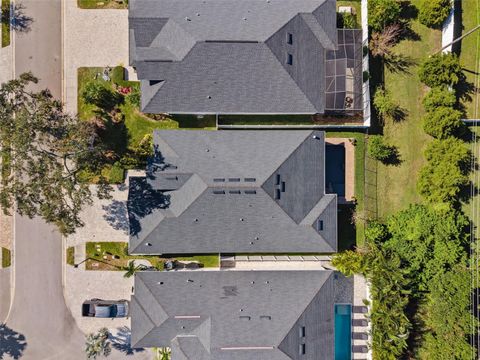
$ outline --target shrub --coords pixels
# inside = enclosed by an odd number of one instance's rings
[[[462,135],[465,130],[465,126],[461,119],[462,112],[448,107],[441,106],[428,113],[424,118],[424,122],[423,127],[425,132],[431,136],[438,139],[445,139],[449,137]]]
[[[381,117],[388,119],[394,119],[396,115],[399,110],[399,106],[394,102],[390,92],[381,88],[378,88],[375,93],[373,103],[377,111]]]
[[[358,27],[356,17],[357,16],[351,13],[343,12],[341,13],[337,13],[337,23],[338,23],[337,27],[340,28],[350,29],[354,29]]]
[[[395,155],[395,148],[386,144],[385,143],[383,137],[379,135],[374,135],[369,137],[368,148],[368,154],[374,159],[384,162],[386,161]]]
[[[418,18],[420,22],[428,27],[435,28],[440,28],[443,24],[447,18],[450,12],[451,8],[451,0],[423,0],[419,8]]]
[[[434,87],[446,85],[449,86],[456,86],[464,77],[458,56],[449,52],[448,54],[436,54],[424,61],[419,68],[419,76],[421,81],[428,86],[433,88]]]
[[[110,169],[109,174],[109,183],[115,184],[119,184],[123,183],[124,180],[125,170],[119,162],[115,162]]]
[[[456,102],[456,97],[453,91],[450,90],[446,87],[435,87],[430,90],[427,94],[423,100],[424,107],[427,112],[431,112],[435,111],[439,107],[451,107],[455,106]]]
[[[351,276],[355,274],[359,274],[364,272],[364,265],[365,267],[363,255],[355,251],[348,250],[341,253],[335,254],[332,260],[332,265],[337,268],[337,270],[341,272],[346,276]]]
[[[471,152],[462,140],[454,138],[450,138],[443,140],[438,140],[436,139],[429,143],[425,151],[425,158],[432,166],[436,166],[443,162],[448,162],[454,164],[465,174],[466,174],[470,171],[472,156]]]
[[[140,90],[137,85],[131,88],[133,89],[132,90],[131,93],[126,97],[127,101],[128,102],[135,107],[135,108],[140,109],[141,101],[141,97]]]
[[[82,93],[82,97],[86,103],[95,105],[102,109],[109,110],[113,109],[115,106],[121,102],[121,95],[115,92],[108,86],[104,83],[99,81],[92,81],[87,83]]]
[[[401,10],[399,2],[395,0],[370,0],[368,3],[368,15],[369,25],[373,30],[378,32],[383,30],[387,26],[398,22],[400,15]]]

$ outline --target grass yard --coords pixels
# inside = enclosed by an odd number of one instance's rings
[[[10,266],[11,266],[11,251],[8,249],[3,247],[1,248],[2,254],[2,268],[6,268]]]
[[[343,207],[339,215],[339,236],[338,241],[340,249],[349,249],[353,244],[362,245],[364,241],[364,234],[365,226],[364,221],[358,221],[355,225],[351,224],[351,214],[352,210],[359,214],[365,213],[365,135],[362,131],[355,132],[327,131],[326,130],[327,138],[352,138],[356,139],[355,152],[355,180],[354,195],[357,200],[357,204],[354,210]],[[352,238],[356,236],[356,240]]]
[[[358,27],[361,28],[361,0],[337,0],[337,11],[340,6],[350,6],[354,8],[355,10],[356,19]]]
[[[128,243],[124,242],[86,242],[86,256],[88,260],[86,262],[86,270],[105,270],[122,271],[124,267],[128,265],[129,261],[136,259],[141,259],[148,260],[152,265],[154,267],[160,270],[163,270],[165,261],[170,260],[176,260],[186,262],[197,262],[203,265],[203,267],[219,267],[219,257],[215,254],[209,255],[181,256],[178,257],[173,255],[169,256],[154,256],[132,255],[128,255]],[[100,250],[97,250],[97,245],[100,245]]]
[[[387,70],[385,74],[385,86],[392,93],[393,97],[408,113],[405,120],[396,123],[390,122],[386,123],[383,130],[387,141],[393,145],[397,146],[400,154],[401,164],[397,166],[378,164],[377,183],[378,216],[382,218],[405,208],[410,204],[419,202],[420,198],[416,189],[416,185],[419,171],[424,163],[423,150],[430,139],[424,132],[422,128],[422,118],[424,111],[422,104],[422,99],[428,89],[420,81],[417,74],[418,65],[410,67],[410,73],[393,73]],[[411,58],[418,63],[422,61],[436,50],[441,48],[441,32],[437,30],[430,30],[415,20],[411,23],[413,31],[418,34],[420,40],[403,40],[396,46],[395,51]],[[421,1],[413,0],[413,4],[418,5]]]
[[[477,31],[469,35],[461,41],[461,47],[460,60],[463,67],[467,82],[474,84],[476,79],[475,73],[479,72],[478,65],[480,58],[480,30]],[[480,0],[464,0],[457,3],[461,6],[462,10],[461,17],[462,15],[463,34],[464,34],[479,24],[480,24]],[[471,99],[463,101],[465,107],[467,119],[468,118],[472,119],[480,117],[480,103],[478,98],[478,94],[471,94]]]
[[[1,0],[1,30],[2,42],[1,47],[5,47],[10,45],[10,30],[11,32],[10,25],[10,0]]]
[[[128,7],[128,0],[78,0],[77,4],[79,8],[86,9],[127,9]]]

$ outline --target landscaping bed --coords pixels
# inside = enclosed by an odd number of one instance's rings
[[[78,0],[77,4],[79,8],[86,9],[127,9],[128,7],[128,0]]]
[[[111,183],[123,183],[124,170],[135,168],[145,168],[147,155],[141,152],[154,151],[148,143],[152,138],[148,139],[155,129],[215,129],[215,118],[211,116],[206,116],[200,119],[195,116],[179,115],[180,116],[150,115],[144,114],[139,111],[139,82],[124,81],[124,68],[119,66],[107,71],[110,81],[105,81],[102,77],[105,69],[98,67],[78,68],[78,115],[81,120],[91,121],[101,127],[99,131],[101,139],[111,156],[111,160],[103,167],[101,174]],[[103,107],[89,103],[85,100],[84,93],[93,85],[107,88],[114,98],[106,101]],[[95,183],[99,178],[99,174],[82,174],[84,180]]]
[[[2,254],[2,268],[6,268],[10,266],[11,266],[11,251],[8,249],[3,247],[1,248]]]
[[[1,47],[5,47],[10,45],[10,30],[11,32],[10,25],[10,0],[1,0],[1,24],[2,24],[1,28],[2,42]]]
[[[148,260],[153,267],[159,270],[163,270],[165,261],[174,260],[185,262],[193,262],[198,263],[200,267],[219,267],[219,256],[215,254],[211,255],[179,256],[174,255],[168,256],[160,256],[128,255],[128,243],[122,242],[86,242],[86,270],[103,270],[122,271],[128,264],[132,260]]]
[[[72,266],[75,265],[74,260],[75,251],[74,253],[74,247],[68,247],[66,251],[66,262],[67,264]]]

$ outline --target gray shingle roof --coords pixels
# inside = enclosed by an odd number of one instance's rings
[[[335,0],[175,0],[131,0],[129,8],[130,48],[130,63],[135,66],[142,83],[142,108],[143,112],[203,113],[322,113],[325,106],[324,93],[325,75],[324,67],[325,49],[335,49],[337,40],[335,6]],[[286,64],[287,54],[292,54],[293,64]],[[288,33],[293,34],[293,44],[287,44]],[[162,81],[162,86],[158,86],[158,81]]]
[[[184,253],[267,253],[335,252],[337,247],[337,209],[336,194],[325,194],[324,155],[324,133],[319,131],[167,131],[154,132],[154,141],[157,157],[147,178],[130,178],[130,184],[128,205],[130,224],[130,252],[143,254]]]
[[[172,360],[290,360],[295,359],[314,360],[322,353],[322,360],[334,359],[334,297],[336,282],[332,271],[197,271],[193,272],[142,272],[135,275],[135,294],[132,298],[131,308],[132,318],[132,347],[172,346]],[[299,347],[303,341],[306,345],[306,354],[300,356]],[[300,334],[301,326],[305,326],[305,339]]]

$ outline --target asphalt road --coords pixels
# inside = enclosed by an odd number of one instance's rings
[[[24,72],[32,71],[32,73],[40,79],[39,85],[33,87],[34,90],[48,88],[56,98],[61,98],[62,85],[61,80],[61,51],[62,47],[61,26],[61,0],[22,0],[17,2],[24,6],[23,24],[29,25],[26,31],[22,32],[18,31],[14,32],[15,56],[15,77]],[[34,21],[27,21],[28,17]]]

